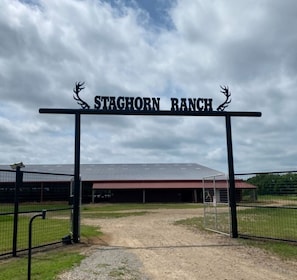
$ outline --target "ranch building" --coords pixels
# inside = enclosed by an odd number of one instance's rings
[[[119,202],[136,202],[140,203],[153,202],[189,202],[198,203],[203,202],[203,191],[205,199],[212,201],[223,202],[227,201],[227,188],[228,184],[227,177],[221,172],[199,164],[193,163],[184,163],[168,164],[159,163],[157,164],[81,164],[80,168],[82,187],[82,203]],[[23,184],[20,190],[20,201],[35,201],[39,202],[48,201],[60,201],[71,200],[72,193],[73,179],[74,166],[70,164],[51,165],[28,165],[21,169],[24,173],[23,178]],[[12,175],[4,177],[3,172],[8,171],[10,167],[2,164],[0,172],[2,179],[0,179],[0,202],[12,202],[14,198],[14,190],[15,182]],[[256,187],[240,179],[236,179],[236,190],[237,200],[240,201],[242,197],[242,193],[244,189],[255,190]]]

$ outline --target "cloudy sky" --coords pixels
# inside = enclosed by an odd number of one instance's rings
[[[235,172],[243,172],[281,170],[297,170],[297,92],[297,0],[227,0],[49,0],[0,0],[0,98],[0,165],[22,161],[26,164],[43,164],[74,163],[74,117],[70,115],[57,115],[39,114],[39,108],[80,108],[73,98],[72,90],[76,81],[85,81],[85,87],[80,96],[92,105],[95,95],[122,96],[161,97],[162,109],[167,109],[171,97],[213,98],[213,104],[218,105],[224,101],[224,96],[220,91],[220,85],[229,85],[233,100],[226,111],[258,111],[263,113],[262,118],[232,118],[233,147]],[[82,116],[81,163],[199,163],[227,173],[227,157],[224,119],[204,117],[110,116],[88,116]]]

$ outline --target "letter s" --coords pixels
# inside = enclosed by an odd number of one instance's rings
[[[101,102],[100,101],[101,97],[99,96],[95,96],[94,101],[95,105],[94,103],[94,108],[99,110],[101,107]]]

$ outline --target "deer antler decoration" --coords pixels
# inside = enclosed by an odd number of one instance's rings
[[[75,85],[75,89],[74,87],[73,91],[75,95],[73,95],[73,97],[82,108],[83,109],[90,109],[90,106],[85,101],[81,99],[79,95],[80,91],[84,89],[84,87],[83,87],[85,82],[77,82]]]
[[[231,102],[230,96],[231,98],[231,92],[229,91],[229,87],[227,86],[220,86],[221,90],[220,92],[224,94],[226,97],[226,98],[225,102],[218,106],[217,111],[224,111],[228,106]]]

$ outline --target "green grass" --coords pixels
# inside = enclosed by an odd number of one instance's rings
[[[32,237],[32,246],[35,246],[50,243],[61,240],[61,238],[69,233],[69,220],[59,219],[55,219],[51,218],[43,220],[39,218],[36,218],[32,225],[33,232]],[[0,216],[0,223],[1,227],[0,236],[1,243],[0,244],[0,252],[5,251],[11,247],[13,235],[13,216]],[[29,221],[30,217],[28,216],[20,216],[18,226],[18,238],[17,242],[18,246],[18,249],[22,249],[27,248],[28,242]]]
[[[33,223],[32,246],[38,246],[55,242],[59,242],[62,238],[70,233],[70,223],[68,219],[63,219],[49,218],[44,220],[36,218]],[[11,251],[13,238],[13,217],[9,216],[0,216],[0,229],[1,227],[0,236],[0,252],[7,252]],[[24,249],[28,247],[28,231],[29,217],[25,217],[19,216],[18,236],[17,245],[18,249]],[[81,228],[81,235],[95,236],[99,234],[97,230],[98,229],[90,226],[82,225]]]
[[[64,202],[62,201],[61,202],[57,202],[37,203],[20,203],[19,206],[19,210],[20,212],[29,211],[40,211],[43,209],[50,210],[55,209],[66,208],[70,207],[68,204],[68,202]],[[9,204],[2,204],[1,202],[0,207],[0,213],[14,212],[14,205],[13,203]]]
[[[280,195],[269,194],[265,195],[258,195],[257,198],[258,201],[262,201],[277,200],[281,200],[285,201],[288,200],[297,201],[297,196],[296,194],[292,195],[293,194],[289,195]]]
[[[66,270],[70,269],[81,261],[84,257],[78,252],[71,252],[63,250],[64,251],[56,252],[37,253],[32,256],[31,269],[31,279],[38,280],[51,280],[55,279],[56,275]],[[1,266],[0,280],[16,280],[27,279],[27,271],[28,262],[27,258],[23,258],[13,259],[2,261]]]
[[[186,226],[191,228],[195,228],[200,230],[204,230],[204,221],[202,217],[195,217],[193,218],[185,219],[176,221],[174,224],[177,225],[181,225]]]
[[[163,209],[188,209],[197,208],[202,207],[196,204],[179,204],[167,203],[169,204],[151,203],[140,204],[134,203],[125,203],[121,204],[91,204],[82,206],[81,217],[84,218],[118,218],[130,216],[139,216],[144,215],[150,211],[148,210]]]
[[[103,233],[101,232],[99,227],[90,226],[86,225],[81,225],[81,233],[80,231],[81,242],[85,242],[83,241],[88,240],[94,237],[99,237],[103,236]]]
[[[93,212],[95,211],[91,212],[83,213],[82,216],[84,218],[91,218],[98,219],[102,218],[107,219],[114,218],[118,218],[130,216],[139,216],[144,215],[149,212],[145,211],[131,212],[123,212],[125,213],[117,212],[99,212],[101,211]]]
[[[249,209],[239,210],[237,214],[238,222],[238,231],[242,234],[257,236],[262,236],[271,238],[275,238],[291,240],[297,240],[297,209],[271,208],[260,208],[254,207]]]
[[[82,208],[82,213],[84,214],[88,212],[89,211],[95,211],[93,210],[104,212],[113,212],[129,210],[143,210],[164,209],[192,209],[199,208],[203,207],[203,206],[199,204],[187,203],[163,203],[165,204],[159,203],[117,203],[113,204],[93,204],[83,205]]]
[[[297,261],[297,243],[280,242],[274,241],[265,240],[261,240],[245,239],[239,238],[237,241],[247,246],[253,246],[262,249],[279,257],[285,260],[290,260]],[[205,231],[204,226],[204,217],[191,218],[177,221],[176,220],[175,225],[182,225],[196,230]],[[272,226],[271,221],[271,216],[265,223],[266,230],[271,230]],[[296,223],[292,230],[296,235]],[[252,212],[248,210],[241,210],[247,213]],[[282,225],[280,225],[278,230],[281,231]],[[277,230],[273,230],[274,232]],[[270,228],[269,226],[270,223]]]
[[[288,260],[297,261],[297,243],[289,243],[273,241],[262,240],[242,239],[240,237],[239,242],[247,246],[251,246],[259,248],[275,255],[279,257],[284,260]]]
[[[274,205],[290,207],[291,206],[296,207],[297,205],[297,195],[272,195],[266,194],[268,195],[257,195],[257,200],[255,201],[249,201],[249,196],[245,196],[243,197],[243,201],[239,203],[239,205],[242,204],[247,205],[247,204],[252,206],[253,205]]]
[[[112,270],[111,272],[110,270],[109,276],[116,279],[125,279],[124,277],[128,274],[132,273],[131,272],[126,266],[121,266],[117,268]]]
[[[80,261],[85,257],[80,254],[79,247],[70,246],[66,247],[59,248],[54,251],[50,251],[39,253],[33,253],[32,258],[32,264],[31,271],[32,275],[31,279],[38,280],[54,280],[56,276],[62,272],[67,270],[80,263]],[[28,261],[27,256],[23,256],[16,258],[5,259],[0,261],[1,271],[0,276],[0,280],[4,280],[8,279],[13,280],[27,279],[27,269]],[[82,225],[81,228],[81,242],[83,243],[88,240],[94,237],[99,237],[103,235],[98,228],[90,226]]]

